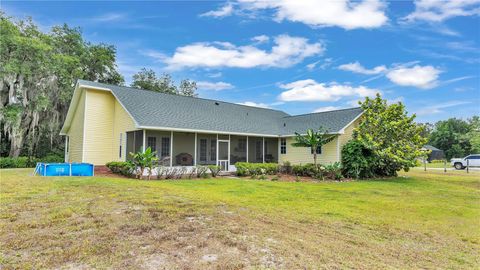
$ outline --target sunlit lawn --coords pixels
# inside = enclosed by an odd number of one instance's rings
[[[225,179],[154,181],[93,177],[88,178],[72,177],[32,177],[29,170],[1,170],[0,261],[3,269],[18,268],[102,268],[187,269],[210,268],[230,269],[247,268],[363,268],[480,268],[480,173],[475,173],[413,170],[394,179],[361,181],[304,183],[237,179]]]

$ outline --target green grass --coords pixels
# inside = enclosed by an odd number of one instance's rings
[[[417,168],[394,179],[342,182],[300,183],[237,179],[182,180],[172,181],[143,181],[117,178],[81,177],[31,177],[30,170],[1,170],[0,263],[4,268],[110,268],[218,268],[223,269],[256,268],[456,268],[479,268],[480,234],[480,173],[429,171],[425,173]]]

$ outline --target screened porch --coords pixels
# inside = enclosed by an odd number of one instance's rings
[[[127,132],[126,141],[126,152],[133,153],[144,150],[149,146],[157,155],[159,165],[172,167],[179,166],[216,165],[221,166],[223,171],[235,171],[235,163],[240,162],[263,163],[277,163],[279,154],[278,138],[274,137],[262,137],[204,133],[151,130],[138,130],[136,131]],[[127,160],[132,157],[127,154]]]

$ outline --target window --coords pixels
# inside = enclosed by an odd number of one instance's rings
[[[211,141],[210,150],[210,160],[214,161],[214,160],[218,159],[216,157],[216,139],[212,139]]]
[[[119,140],[119,158],[122,158],[122,149],[123,137],[122,135],[124,134],[120,133]]]
[[[286,138],[281,138],[280,145],[280,150],[281,154],[286,154]]]
[[[69,151],[69,136],[66,136],[66,139],[65,150],[67,154]]]
[[[153,153],[154,152],[156,151],[156,137],[148,137],[147,140],[147,148],[150,147]]]
[[[170,155],[170,138],[168,137],[162,137],[161,142],[161,157],[169,157]]]
[[[207,159],[207,139],[200,139],[200,155],[199,160],[205,162]]]
[[[316,153],[319,154],[323,153],[322,152],[321,146],[318,146],[316,149]],[[313,149],[311,149],[311,154],[313,154]]]

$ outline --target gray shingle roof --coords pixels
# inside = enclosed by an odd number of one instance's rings
[[[290,135],[296,132],[302,133],[308,128],[317,128],[321,126],[326,128],[332,133],[337,133],[361,113],[361,108],[356,108],[334,111],[291,116],[284,112],[277,110],[254,107],[219,101],[206,99],[181,96],[161,93],[82,80],[77,81],[82,86],[100,87],[110,89],[134,119],[137,124],[142,127],[155,127],[198,130],[237,133],[243,133],[267,135]]]

